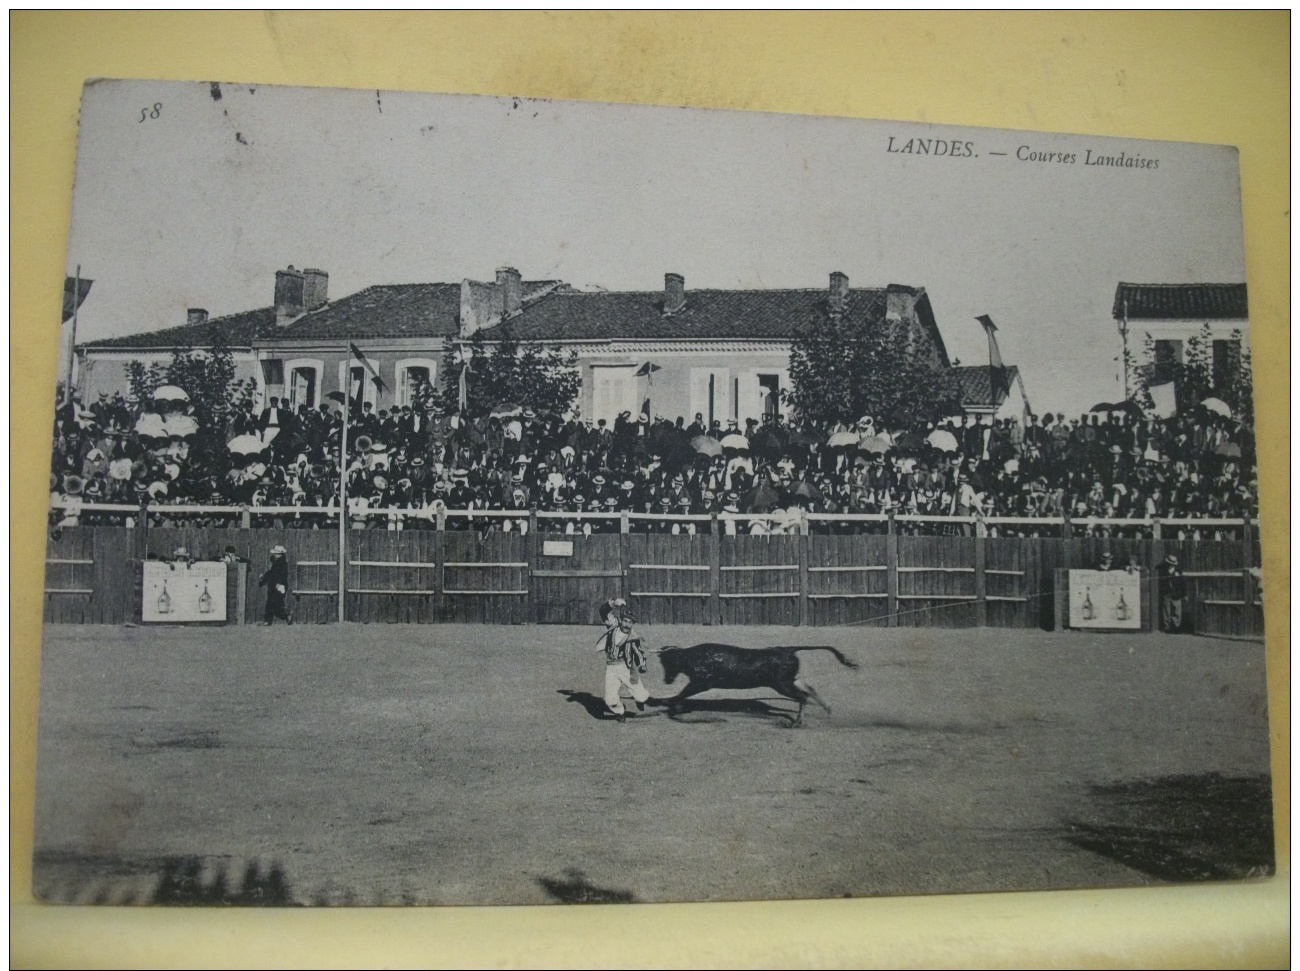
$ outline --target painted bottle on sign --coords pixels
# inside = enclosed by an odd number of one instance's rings
[[[172,601],[167,589],[167,584],[164,580],[162,590],[157,602],[157,612],[160,614],[169,614],[172,610]]]
[[[208,614],[212,612],[213,606],[213,601],[208,589],[208,581],[204,580],[204,588],[198,600],[198,611],[203,614]]]
[[[1128,607],[1122,591],[1120,591],[1119,598],[1116,607],[1116,619],[1120,621],[1124,621],[1128,619],[1129,615]]]
[[[1095,613],[1094,607],[1090,597],[1090,588],[1085,588],[1085,600],[1082,606],[1082,618],[1086,621],[1090,621],[1094,619]]]

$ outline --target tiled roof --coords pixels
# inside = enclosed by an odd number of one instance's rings
[[[520,340],[551,342],[629,338],[646,339],[762,339],[787,340],[794,337],[800,326],[825,312],[828,295],[827,290],[703,290],[687,290],[685,307],[670,315],[663,314],[664,292],[557,292],[536,301],[512,321],[514,336]],[[850,289],[848,311],[869,323],[884,319],[886,304],[884,289]],[[483,330],[483,336],[490,341],[498,331],[496,327]]]
[[[215,333],[222,333],[228,347],[249,348],[253,340],[276,332],[274,307],[267,307],[211,319],[203,323],[187,324],[160,330],[89,342],[82,346],[91,349],[120,350],[135,349],[164,349],[212,346]]]
[[[309,313],[268,337],[278,340],[391,338],[406,337],[449,337],[458,333],[461,288],[459,283],[428,283],[372,286]]]
[[[1013,383],[1017,380],[1019,369],[1015,366],[996,368],[985,366],[957,366],[951,369],[959,382],[962,407],[999,407],[1005,400]]]
[[[1247,319],[1247,295],[1246,284],[1136,284],[1121,282],[1117,288],[1113,314],[1114,318],[1142,319]]]

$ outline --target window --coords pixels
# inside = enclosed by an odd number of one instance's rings
[[[594,423],[603,418],[612,427],[614,420],[624,411],[628,411],[635,418],[639,410],[636,400],[637,380],[634,367],[614,367],[598,366],[592,368],[592,386],[593,402],[591,419]]]
[[[321,373],[323,369],[323,362],[315,359],[296,359],[283,362],[283,370],[288,376],[288,382],[285,391],[285,397],[288,407],[295,411],[301,406],[305,406],[309,409],[315,409],[320,402]]]
[[[780,376],[776,374],[758,374],[759,391],[762,398],[762,420],[775,419],[780,413]]]
[[[1154,345],[1153,380],[1159,384],[1173,379],[1173,366],[1183,364],[1183,343],[1179,340],[1155,340]]]
[[[346,384],[349,389],[353,408],[361,403],[368,402],[373,406],[378,406],[379,392],[374,380],[368,374],[367,369],[350,355],[347,361],[339,363],[339,387],[341,388]]]
[[[415,405],[420,388],[433,387],[437,371],[437,364],[435,360],[426,358],[411,358],[397,361],[395,367],[396,386],[395,391],[396,406]]]
[[[1213,384],[1215,388],[1223,388],[1230,384],[1234,376],[1240,370],[1241,350],[1240,342],[1233,340],[1214,340],[1212,346],[1212,352]]]
[[[267,386],[283,387],[284,382],[284,362],[279,359],[268,359],[262,361],[263,383]]]
[[[290,408],[296,411],[300,406],[305,406],[309,409],[314,407],[316,395],[316,373],[314,369],[298,368],[291,371],[292,377],[289,389],[289,402]]]
[[[691,368],[690,413],[689,419],[693,420],[694,414],[701,414],[707,428],[711,428],[714,421],[718,421],[721,425],[725,426],[727,419],[735,416],[730,408],[731,396],[728,392],[732,385],[727,369]]]

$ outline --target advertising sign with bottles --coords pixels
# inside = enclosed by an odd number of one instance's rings
[[[1069,570],[1069,627],[1085,629],[1141,629],[1141,574],[1120,570],[1101,571],[1085,570]]]
[[[144,563],[142,622],[176,623],[203,622],[211,623],[225,622],[227,618],[226,588],[227,578],[227,565],[219,562],[196,562],[191,564],[152,561]]]

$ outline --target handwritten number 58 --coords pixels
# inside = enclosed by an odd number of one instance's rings
[[[154,103],[151,108],[147,108],[141,109],[141,116],[138,123],[144,122],[146,118],[155,119],[159,118],[162,107],[162,103]]]

